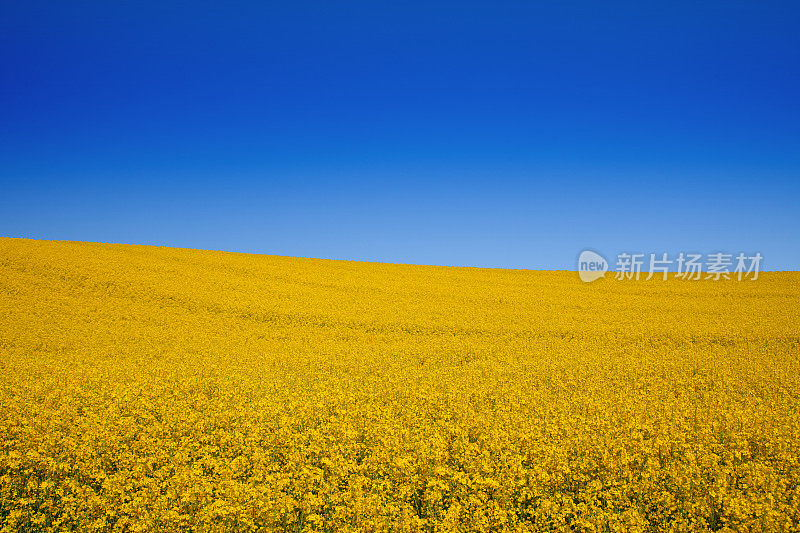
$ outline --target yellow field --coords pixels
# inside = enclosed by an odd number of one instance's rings
[[[0,530],[162,531],[376,531],[800,531],[800,273],[762,273],[757,281],[579,281],[576,273],[432,267],[317,260],[137,246],[0,239]]]

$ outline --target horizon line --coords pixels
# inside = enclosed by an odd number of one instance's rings
[[[128,246],[134,246],[169,249],[247,255],[321,261],[331,261],[374,264],[381,265],[411,266],[445,268],[491,270],[579,273],[579,269],[535,268],[495,267],[468,265],[455,265],[423,263],[412,263],[385,261],[374,261],[362,259],[348,259],[328,257],[300,256],[274,254],[248,251],[205,248],[194,248],[176,245],[122,242],[109,242],[63,239],[53,239],[29,237],[7,236],[0,236],[0,239],[33,241],[40,242],[105,245]],[[800,272],[800,270],[760,270],[759,273],[785,273]],[[612,273],[616,270],[609,270],[607,272]],[[708,273],[701,269],[700,273]]]

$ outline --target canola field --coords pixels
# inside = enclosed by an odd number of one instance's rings
[[[552,531],[575,532],[737,531],[800,532],[800,272],[761,273],[756,281],[599,281],[583,284],[575,273],[374,264],[140,246],[0,239],[0,531]]]

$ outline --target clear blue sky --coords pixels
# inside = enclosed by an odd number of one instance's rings
[[[0,236],[154,244],[288,255],[414,263],[535,268],[575,268],[576,255],[587,246],[610,256],[620,252],[762,252],[766,269],[799,269],[800,261],[800,4],[793,2],[553,2],[547,7],[534,2],[233,2],[24,2],[2,2],[0,15]]]

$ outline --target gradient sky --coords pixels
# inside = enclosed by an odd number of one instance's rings
[[[800,4],[793,2],[553,2],[548,6],[530,2],[251,2],[24,2],[0,5],[0,236],[152,244],[300,256],[430,264],[573,269],[579,251],[589,247],[611,258],[620,252],[762,252],[766,269],[799,269],[800,261]]]

